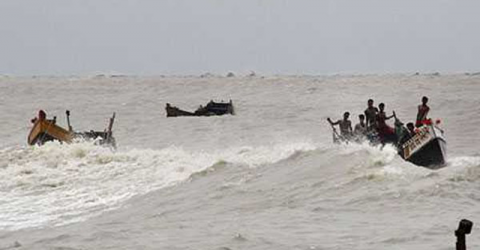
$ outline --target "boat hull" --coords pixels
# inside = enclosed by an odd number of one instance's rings
[[[406,160],[416,165],[422,166],[433,169],[436,169],[444,167],[446,163],[446,154],[444,153],[446,146],[446,142],[438,138],[431,141],[423,147],[416,153],[407,159]]]
[[[432,169],[436,169],[444,167],[446,164],[446,141],[443,136],[443,132],[438,128],[432,125],[427,125],[420,128],[416,135],[399,147],[401,149],[399,153],[406,160],[414,164]]]
[[[433,125],[426,125],[418,129],[420,130],[411,138],[402,144],[398,145],[393,141],[389,142],[397,147],[398,153],[403,159],[416,165],[432,169],[438,169],[446,166],[447,157],[446,150],[446,141],[443,135],[443,131]],[[347,144],[351,142],[355,143],[362,141],[357,141],[354,139],[347,140],[342,137],[334,130],[333,133],[333,143],[345,143]],[[373,145],[385,144],[385,140],[382,144],[377,135],[367,136],[367,140]]]
[[[57,140],[63,142],[71,142],[74,136],[72,133],[56,125],[54,120],[36,120],[34,125],[29,134],[28,139],[28,144],[30,145],[39,144],[43,144],[48,141]]]
[[[202,106],[195,111],[191,112],[182,110],[176,107],[171,106],[167,103],[166,110],[167,117],[190,116],[218,116],[228,114],[234,115],[234,109],[232,101],[225,103],[218,103],[211,101],[204,107]]]
[[[195,116],[195,114],[191,112],[185,111],[175,107],[167,107],[166,109],[167,117],[171,117],[186,116]]]
[[[115,139],[112,135],[111,130],[101,131],[97,131],[77,132],[69,131],[55,124],[55,120],[37,119],[34,124],[28,136],[27,141],[29,145],[42,145],[47,142],[55,140],[58,141],[68,143],[72,142],[74,139],[97,140],[96,142],[99,144],[112,145],[115,149],[116,145]]]

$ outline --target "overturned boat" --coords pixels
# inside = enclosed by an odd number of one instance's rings
[[[98,143],[116,147],[115,139],[113,135],[112,129],[115,117],[115,112],[110,119],[108,127],[103,131],[97,131],[77,132],[73,131],[69,117],[71,113],[67,110],[66,112],[68,129],[62,128],[56,124],[56,116],[52,119],[47,119],[46,114],[43,110],[40,110],[38,115],[39,116],[31,120],[33,126],[28,136],[27,140],[29,145],[41,145],[46,142],[56,140],[62,142],[69,143],[76,139],[97,140]]]
[[[228,114],[234,115],[234,109],[232,100],[226,103],[222,102],[215,102],[211,101],[205,106],[200,106],[196,111],[192,112],[182,110],[167,103],[165,109],[166,109],[167,117],[190,116],[216,116]]]

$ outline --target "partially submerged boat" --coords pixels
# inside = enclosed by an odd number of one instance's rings
[[[365,140],[369,141],[372,145],[387,144],[393,145],[398,149],[398,153],[403,159],[416,165],[432,169],[438,169],[446,166],[446,142],[443,130],[430,122],[416,129],[415,135],[403,142],[400,142],[391,138],[382,142],[377,133],[373,132],[368,134],[366,138],[360,139],[358,137],[346,138],[337,133],[335,129],[333,131],[333,143],[358,143]],[[403,131],[398,127],[404,125],[397,119],[395,123],[396,131]],[[401,135],[396,134],[394,138],[401,138]]]
[[[232,100],[226,103],[222,102],[215,102],[211,101],[205,106],[200,106],[196,111],[192,112],[182,110],[167,103],[165,109],[166,109],[167,117],[190,116],[216,116],[228,114],[234,115],[234,109]]]
[[[70,113],[67,109],[66,113],[68,126],[68,130],[61,127],[56,124],[56,116],[52,119],[47,119],[46,114],[43,110],[40,110],[38,117],[32,119],[33,126],[28,136],[27,141],[29,145],[42,145],[46,142],[56,140],[61,142],[70,143],[75,139],[97,140],[96,143],[108,145],[114,147],[116,146],[115,139],[113,135],[112,129],[115,117],[115,112],[110,119],[108,127],[103,131],[93,131],[79,132],[73,131],[69,117]]]

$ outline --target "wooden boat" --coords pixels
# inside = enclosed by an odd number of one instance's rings
[[[232,101],[231,100],[227,103],[220,102],[220,103],[211,101],[205,106],[200,106],[196,111],[192,112],[182,110],[167,103],[165,109],[166,109],[167,117],[190,116],[215,116],[229,114],[234,115],[234,110]]]
[[[414,136],[404,143],[398,146],[400,155],[406,160],[416,165],[422,166],[433,169],[437,169],[445,166],[446,162],[446,141],[443,135],[443,131],[435,125],[429,124],[431,125],[424,125],[420,127]]]
[[[114,147],[116,146],[115,141],[112,130],[113,125],[115,117],[115,112],[110,120],[108,128],[104,131],[93,131],[93,130],[85,132],[75,132],[70,125],[69,117],[70,113],[67,109],[66,113],[67,117],[68,129],[62,128],[56,124],[56,117],[53,119],[46,119],[46,115],[44,111],[40,110],[38,117],[32,119],[33,126],[28,136],[27,141],[29,145],[42,145],[46,142],[56,140],[61,142],[70,143],[77,138],[98,140],[98,144],[106,144]]]
[[[56,125],[56,120],[51,120],[43,119],[45,120],[37,119],[34,123],[34,125],[29,134],[28,139],[28,144],[31,145],[37,144],[41,145],[48,141],[57,140],[68,143],[71,142],[74,137],[74,133]]]
[[[398,153],[403,159],[416,165],[432,169],[438,169],[446,166],[446,141],[443,135],[443,131],[435,125],[429,123],[417,129],[417,131],[414,136],[402,143],[397,143],[397,141],[390,140],[382,142],[374,131],[365,138],[373,145],[385,144],[385,143],[394,145],[398,148]],[[333,143],[359,143],[365,140],[359,140],[356,137],[346,138],[338,134],[334,127],[333,130]],[[396,119],[395,126],[403,126],[403,124]],[[396,138],[401,137],[396,135]]]

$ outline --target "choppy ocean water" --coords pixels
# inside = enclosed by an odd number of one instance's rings
[[[454,249],[454,232],[460,219],[467,218],[480,224],[480,156],[478,142],[480,138],[480,75],[448,75],[285,76],[251,77],[78,77],[0,78],[0,193],[0,249]],[[404,123],[413,120],[422,95],[430,97],[431,117],[441,119],[448,146],[448,167],[436,171],[418,167],[402,160],[391,147],[380,149],[366,145],[333,145],[327,118],[339,119],[344,111],[350,111],[353,123],[364,109],[369,98],[385,103],[387,112],[395,111]],[[56,114],[59,125],[65,125],[65,110],[70,109],[72,126],[77,130],[104,129],[112,112],[118,113],[113,131],[119,147],[116,151],[87,142],[65,145],[50,143],[42,147],[27,147],[26,140],[32,118],[43,108],[50,117]],[[193,110],[211,100],[233,100],[236,116],[166,118],[164,108],[166,102],[187,110]],[[471,250],[480,247],[475,225],[472,234],[466,238]]]

